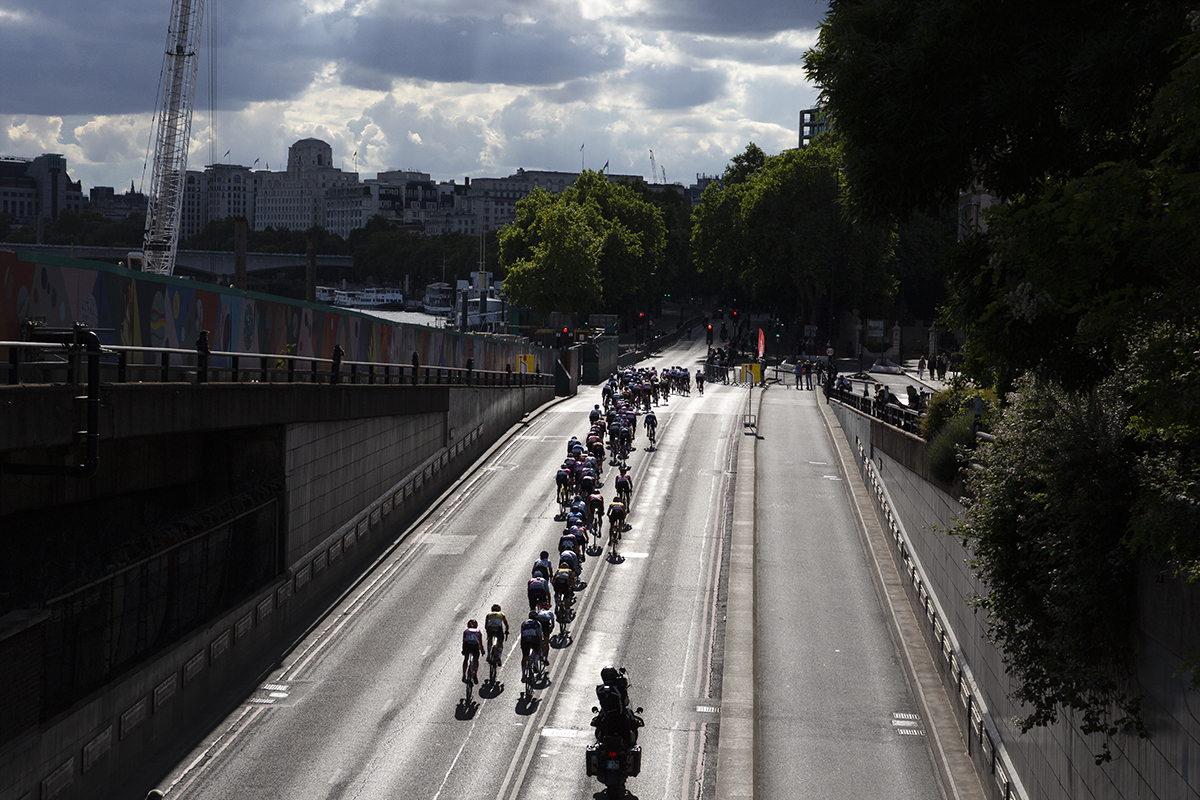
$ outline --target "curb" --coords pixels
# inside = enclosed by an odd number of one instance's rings
[[[951,800],[984,800],[986,795],[962,737],[953,706],[936,668],[922,632],[921,625],[906,593],[904,581],[895,567],[883,529],[875,513],[871,498],[842,429],[829,407],[829,401],[818,399],[818,405],[835,448],[863,543],[873,568],[872,574],[885,615],[889,618],[898,655],[927,731],[935,768],[947,797]]]
[[[715,793],[717,800],[754,797],[756,754],[756,702],[754,682],[755,624],[754,577],[755,559],[755,483],[757,435],[748,451],[742,452],[745,434],[739,426],[736,435],[742,436],[737,445],[728,584],[721,706]]]

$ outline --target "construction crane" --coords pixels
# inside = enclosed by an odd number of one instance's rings
[[[173,274],[178,241],[198,62],[198,46],[205,0],[173,0],[161,94],[162,104],[158,113],[156,142],[146,220],[145,236],[140,267],[146,272]],[[130,266],[138,268],[136,254],[130,254]]]
[[[651,175],[651,183],[657,182],[658,178],[658,168],[656,164],[655,157],[652,149],[650,149]]]

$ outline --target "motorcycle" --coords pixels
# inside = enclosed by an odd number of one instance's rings
[[[607,787],[609,797],[619,798],[624,795],[626,779],[640,775],[641,749],[637,742],[638,729],[644,726],[641,707],[631,712],[628,701],[628,685],[623,667],[619,671],[607,666],[601,673],[605,683],[597,686],[596,691],[601,705],[592,709],[594,715],[591,724],[596,730],[597,743],[587,746],[586,757],[587,776],[596,778]]]
[[[639,745],[627,746],[620,736],[608,736],[600,742],[588,746],[586,756],[588,777],[595,777],[607,787],[609,797],[618,798],[624,796],[626,779],[639,775],[641,764],[641,749]]]

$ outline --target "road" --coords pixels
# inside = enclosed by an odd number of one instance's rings
[[[740,424],[747,389],[718,385],[659,407],[659,447],[651,451],[641,430],[630,463],[636,489],[620,562],[590,555],[571,639],[552,648],[548,683],[530,700],[521,698],[520,658],[513,635],[498,686],[482,686],[474,705],[463,704],[460,643],[466,620],[501,602],[515,628],[527,607],[524,585],[539,551],[553,548],[560,532],[552,478],[571,435],[583,436],[599,390],[591,387],[531,418],[489,456],[284,658],[279,669],[161,783],[169,798],[530,798],[593,797],[601,787],[583,771],[599,669],[610,662],[629,669],[632,701],[644,707],[643,771],[628,787],[639,798],[711,798],[715,793],[724,634],[725,577],[738,451],[753,453]],[[847,494],[813,394],[772,388],[763,403],[757,462],[758,579],[755,669],[759,708],[757,786],[761,796],[935,798],[940,795],[926,736],[897,734],[915,707],[870,576]],[[692,365],[703,355],[703,344],[684,342],[650,363]],[[605,474],[604,494],[611,494],[612,474]]]

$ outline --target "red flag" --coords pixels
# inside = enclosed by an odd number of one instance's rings
[[[763,331],[760,327],[758,330],[758,358],[763,358],[765,351],[765,336]]]

